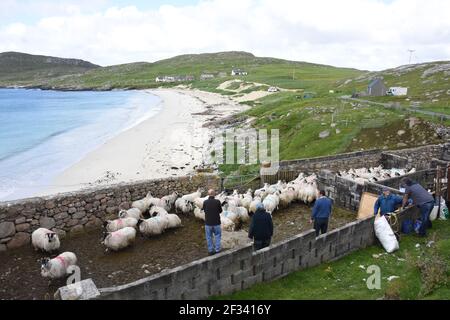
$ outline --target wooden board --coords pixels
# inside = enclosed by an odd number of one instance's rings
[[[374,205],[378,198],[378,195],[372,194],[373,193],[364,192],[361,198],[360,204],[358,212],[357,219],[362,219],[368,217],[373,216],[374,210]]]

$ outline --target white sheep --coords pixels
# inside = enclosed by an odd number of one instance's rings
[[[177,214],[180,211],[185,214],[187,214],[193,211],[194,210],[194,206],[193,202],[180,198],[178,198],[175,203],[175,209]]]
[[[118,217],[122,219],[125,218],[132,218],[139,219],[143,217],[142,214],[141,210],[137,208],[131,208],[127,210],[120,210],[118,216]]]
[[[221,229],[225,231],[234,231],[235,229],[235,224],[234,222],[223,215],[221,213]]]
[[[146,212],[149,209],[150,205],[150,200],[153,198],[150,192],[149,191],[146,197],[136,201],[132,202],[132,203],[131,207],[140,209],[142,213]]]
[[[166,217],[154,217],[144,220],[139,220],[138,225],[139,229],[141,233],[142,234],[146,236],[154,236],[162,234],[165,230],[168,224]]]
[[[197,207],[194,210],[194,216],[198,219],[205,221],[205,214],[204,210],[201,209]]]
[[[250,209],[250,205],[253,199],[252,194],[252,190],[250,189],[248,189],[246,194],[243,197],[241,201],[242,207],[246,208],[248,210]]]
[[[56,279],[64,277],[69,273],[67,269],[71,266],[75,266],[77,262],[77,258],[75,254],[71,252],[65,252],[52,259],[48,258],[43,258],[41,261],[41,276],[45,278]]]
[[[159,216],[168,215],[168,214],[167,210],[162,207],[157,206],[153,206],[149,208],[150,217]]]
[[[250,214],[254,214],[256,212],[256,208],[259,203],[262,203],[262,198],[258,196],[255,196],[255,197],[250,204],[249,208],[249,212]]]
[[[190,194],[184,195],[181,198],[184,200],[189,201],[193,203],[196,198],[200,198],[203,191],[203,188],[199,188],[196,192]]]
[[[163,209],[164,208],[167,212],[171,211],[175,204],[175,202],[179,196],[178,192],[173,192],[172,194],[162,197],[161,199],[164,203]]]
[[[106,251],[110,250],[117,251],[123,249],[129,246],[134,243],[136,236],[136,230],[131,227],[126,227],[115,232],[105,233],[102,243],[107,247]]]
[[[35,250],[42,250],[48,252],[57,251],[60,247],[60,241],[58,235],[54,232],[48,229],[44,228],[39,228],[33,232],[31,237],[32,239],[32,244]]]
[[[265,210],[271,214],[277,209],[278,209],[279,201],[279,199],[278,192],[274,194],[270,194],[263,200],[262,204],[263,203]]]
[[[118,218],[120,219],[113,220],[109,220],[105,221],[103,225],[108,232],[114,232],[127,227],[136,227],[137,223],[138,223],[138,219],[132,218],[122,218],[124,219]]]
[[[246,222],[248,222],[250,218],[249,217],[248,210],[244,207],[237,207],[236,209],[240,220],[245,223]]]
[[[182,223],[180,218],[175,214],[169,214],[165,217],[168,219],[168,225],[167,227],[168,229],[181,227]]]
[[[210,197],[208,196],[204,196],[206,197],[200,198],[200,197],[195,199],[194,202],[194,204],[197,208],[202,209],[203,209],[203,205],[205,201]]]

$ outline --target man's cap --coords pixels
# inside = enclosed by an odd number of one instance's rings
[[[261,209],[265,209],[263,204],[260,202],[256,205],[256,209],[258,210]]]

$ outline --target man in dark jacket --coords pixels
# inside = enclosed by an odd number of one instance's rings
[[[209,255],[213,255],[220,252],[221,248],[221,224],[220,213],[222,212],[222,208],[221,204],[219,200],[215,199],[215,191],[211,189],[208,192],[209,198],[203,202],[203,207],[205,214],[205,231]],[[215,239],[215,247],[213,241],[213,234]]]
[[[395,211],[397,207],[401,205],[403,200],[402,197],[395,195],[391,194],[390,190],[387,188],[383,188],[383,194],[379,196],[377,200],[374,205],[374,215],[377,215],[379,211],[381,216],[391,213]]]
[[[320,233],[326,233],[328,228],[329,218],[331,214],[332,206],[332,200],[326,197],[324,191],[320,189],[319,194],[319,199],[317,199],[312,210],[312,214],[311,216],[310,223],[314,223],[314,228],[316,231],[316,236],[319,236]]]
[[[402,179],[402,185],[405,189],[405,193],[403,201],[403,207],[406,207],[409,197],[411,197],[413,201],[413,205],[415,205],[420,209],[421,215],[421,225],[419,229],[419,236],[426,237],[426,228],[431,228],[431,221],[429,220],[429,216],[434,206],[434,199],[432,195],[419,184],[407,177]]]
[[[271,215],[266,211],[262,203],[259,203],[256,207],[256,211],[252,217],[249,229],[248,237],[254,240],[254,250],[256,251],[269,246],[273,235],[273,224]]]

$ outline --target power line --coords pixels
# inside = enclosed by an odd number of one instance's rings
[[[406,51],[410,52],[409,63],[410,64],[411,64],[412,56],[412,55],[416,50],[409,49]]]

